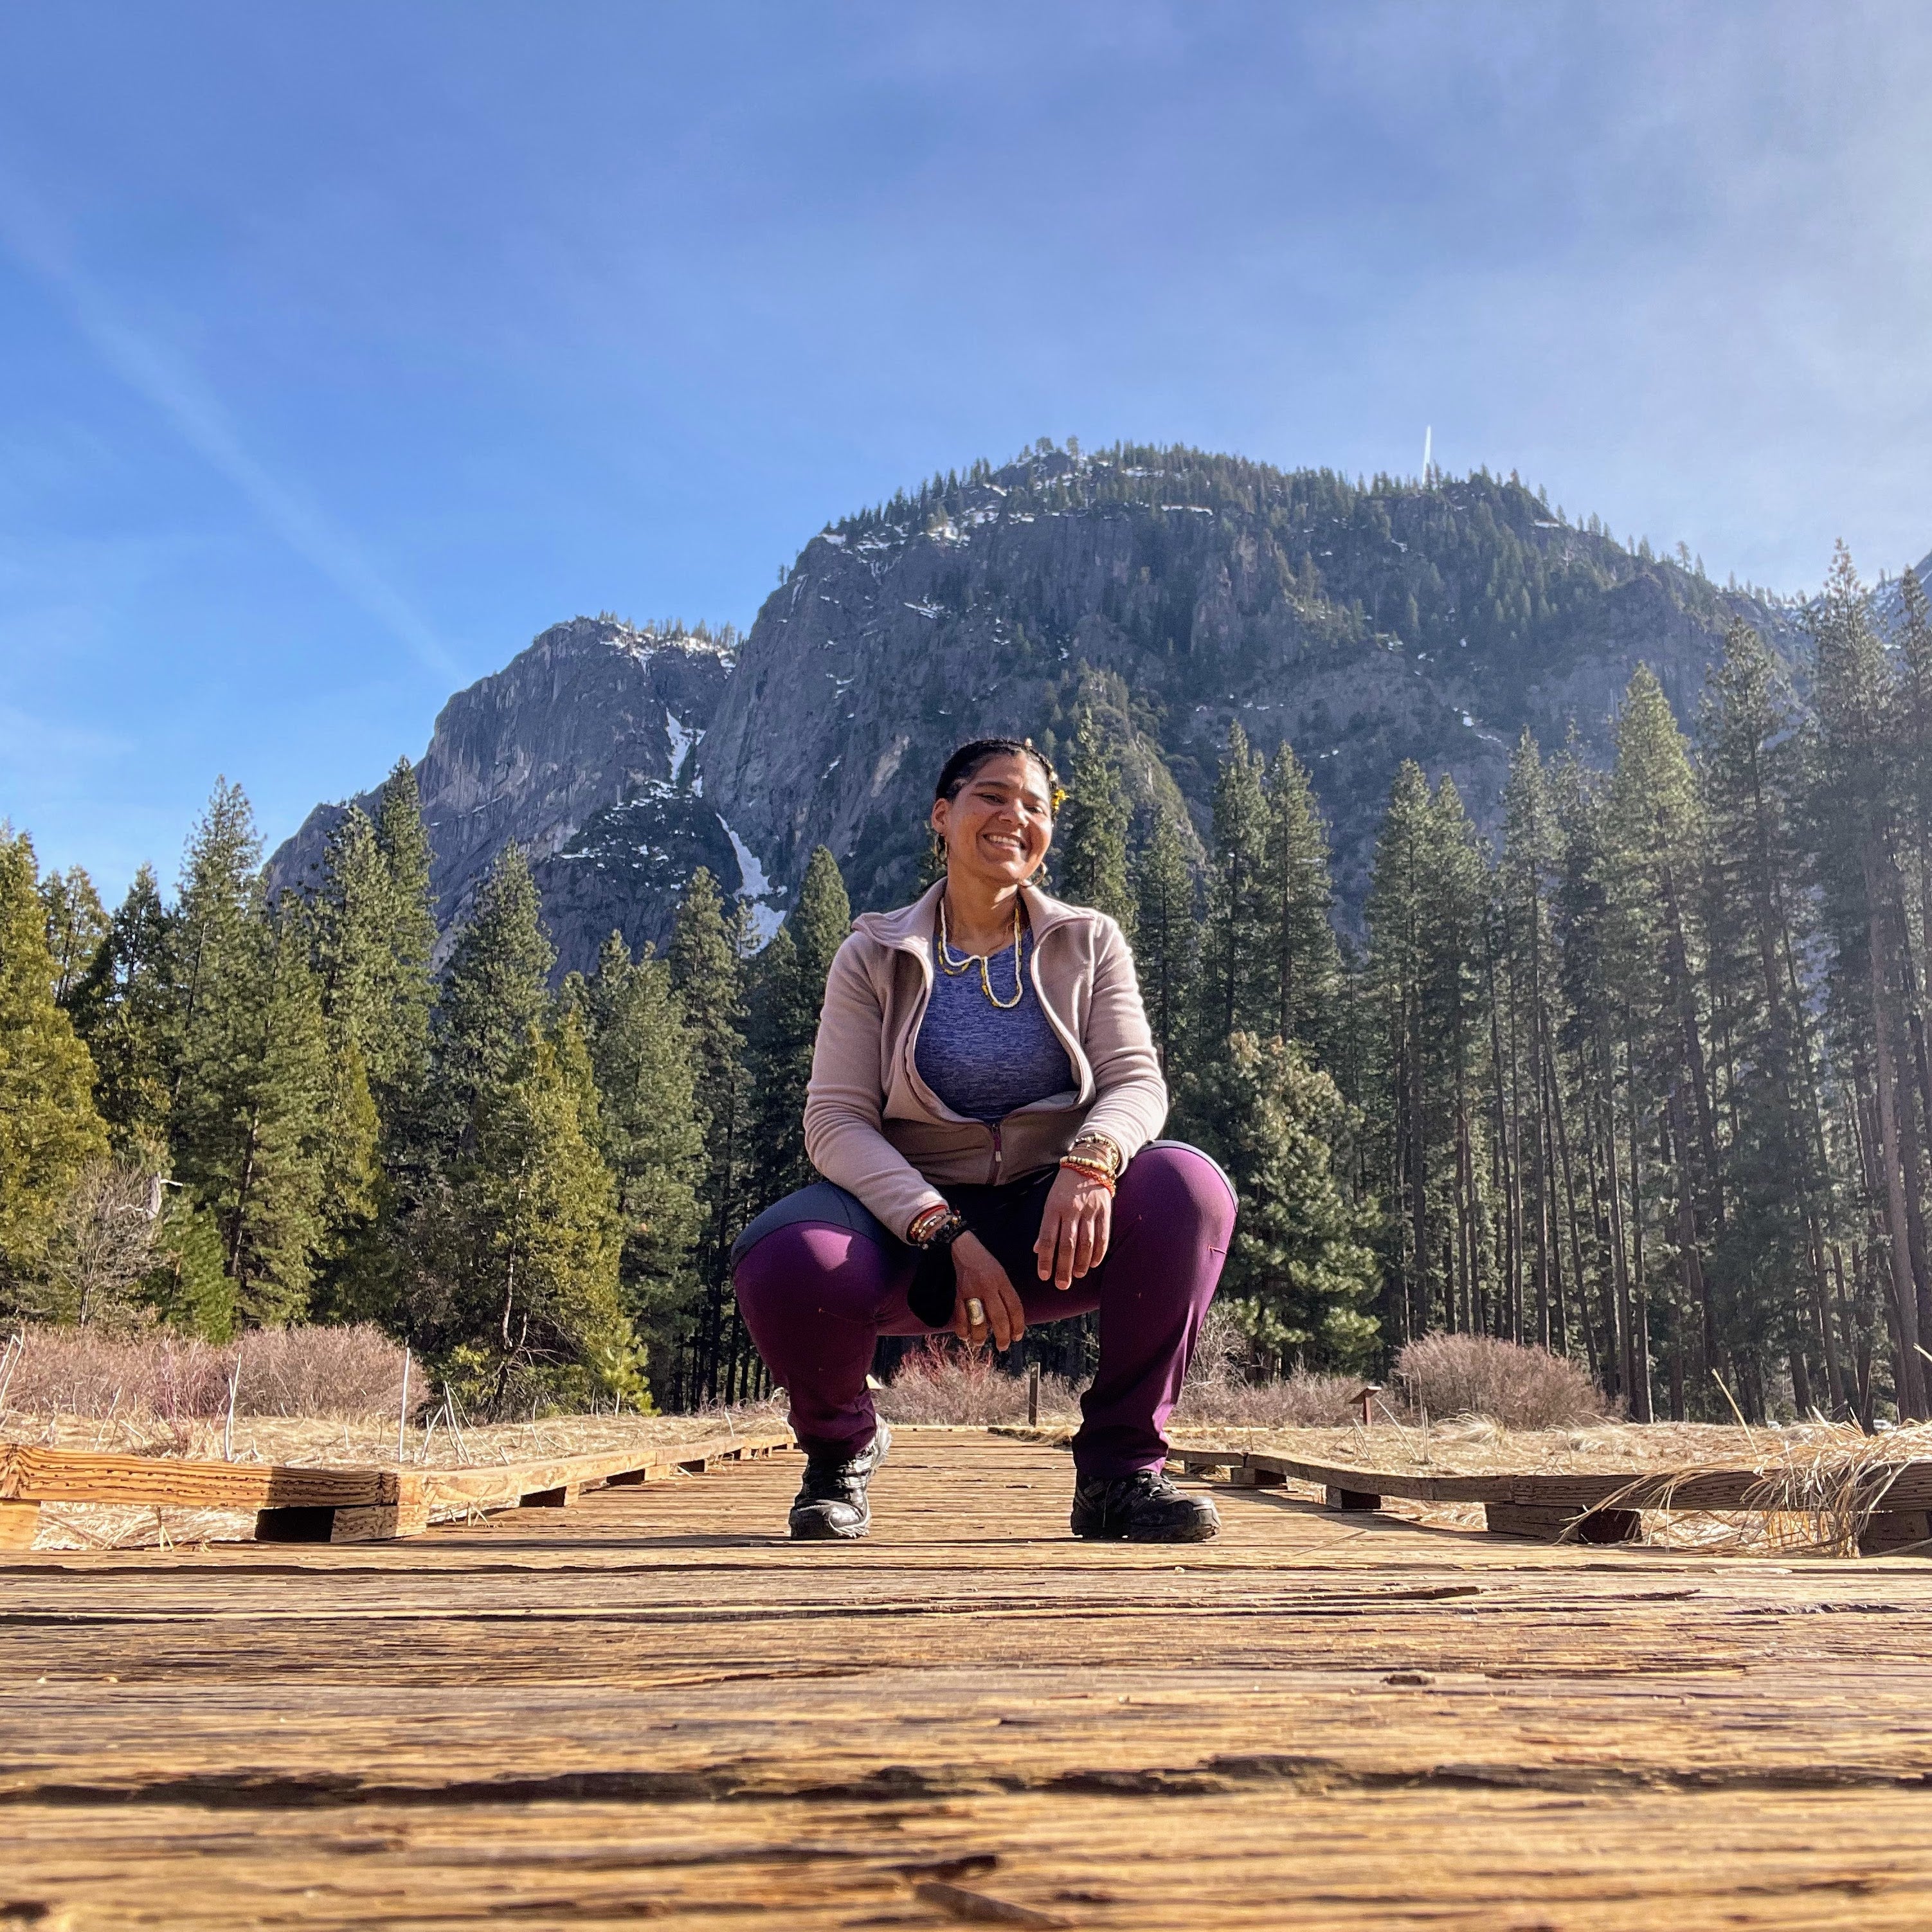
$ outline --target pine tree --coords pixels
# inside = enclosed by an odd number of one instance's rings
[[[434,856],[422,817],[418,783],[408,759],[399,759],[383,787],[376,821],[376,845],[388,869],[388,1023],[372,1060],[371,1083],[380,1105],[392,1118],[400,1116],[420,1092],[428,1072],[431,1022],[436,992],[432,963],[438,936],[430,875]]]
[[[1803,861],[1793,811],[1800,783],[1795,705],[1761,637],[1740,622],[1727,634],[1724,658],[1708,680],[1700,726],[1700,786],[1710,834],[1703,926],[1728,1141],[1721,1150],[1728,1225],[1714,1252],[1714,1316],[1720,1342],[1734,1360],[1776,1346],[1786,1355],[1799,1413],[1810,1407],[1811,1368],[1822,1365],[1834,1409],[1849,1413],[1847,1383],[1827,1258],[1837,1219],[1818,1091],[1810,1016],[1801,987],[1798,881]]]
[[[151,868],[140,868],[86,973],[74,988],[70,1006],[76,1030],[87,1042],[95,1065],[97,1102],[117,1156],[158,1168],[166,1161],[169,1109],[179,1051],[184,988],[180,982],[177,922],[166,908]]]
[[[587,1394],[589,1385],[637,1398],[642,1394],[642,1356],[622,1307],[618,1276],[622,1230],[612,1176],[598,1151],[598,1099],[587,1050],[574,1014],[566,1013],[550,1034],[531,1026],[511,1079],[484,1090],[472,1147],[462,1164],[460,1194],[471,1227],[472,1288],[480,1314],[489,1316],[490,1405],[497,1413],[528,1398],[533,1388],[554,1396]]]
[[[174,927],[179,986],[169,1130],[172,1171],[214,1217],[239,1317],[258,1324],[284,1322],[306,1313],[314,1257],[325,1238],[324,1193],[343,1169],[331,1166],[328,1137],[336,1070],[330,1053],[319,986],[309,964],[310,920],[293,901],[271,907],[258,868],[261,848],[246,796],[221,782],[190,842]]]
[[[226,1270],[221,1233],[212,1211],[183,1190],[167,1190],[159,1228],[160,1258],[143,1283],[143,1298],[169,1324],[213,1342],[225,1342],[233,1338],[236,1316],[235,1285]]]
[[[28,838],[0,826],[0,1283],[32,1268],[45,1249],[56,1214],[87,1164],[105,1154],[107,1134],[92,1102],[94,1071],[89,1054],[53,996],[56,968],[48,946],[46,914],[38,888],[34,856]]]
[[[831,961],[850,928],[850,905],[836,861],[828,849],[820,846],[810,856],[796,908],[755,962],[747,1001],[747,1064],[754,1122],[748,1182],[754,1198],[760,1206],[810,1182],[814,1174],[805,1152],[802,1116],[820,1014]]]
[[[1369,939],[1365,987],[1376,1012],[1370,1078],[1378,1096],[1383,1150],[1379,1191],[1390,1204],[1390,1276],[1384,1328],[1394,1343],[1426,1330],[1430,1253],[1425,996],[1429,958],[1425,924],[1430,839],[1430,803],[1424,774],[1412,761],[1405,761],[1397,772],[1378,838],[1364,913]]]
[[[237,1016],[224,1007],[230,980],[253,947],[249,931],[259,912],[261,847],[250,806],[240,787],[220,779],[191,836],[176,902],[175,942],[178,980],[178,1043],[172,1072],[170,1114],[178,1102],[189,1064],[206,1058],[207,1039],[231,1026]]]
[[[388,1070],[396,1004],[388,872],[378,848],[374,826],[358,807],[352,806],[330,835],[323,881],[314,909],[314,963],[328,1041],[331,1078],[325,1128],[326,1231],[322,1244],[334,1274],[353,1256],[366,1270],[378,1198],[376,1156],[382,1126],[373,1091],[372,1065]],[[359,1312],[369,1312],[367,1297],[354,1296]]]
[[[1365,1241],[1369,1220],[1352,1204],[1332,1172],[1331,1141],[1344,1126],[1345,1106],[1330,1078],[1308,1066],[1298,1045],[1238,1033],[1199,1082],[1195,1106],[1204,1126],[1201,1143],[1228,1171],[1241,1204],[1221,1288],[1256,1350],[1272,1357],[1278,1373],[1292,1365],[1340,1370],[1365,1367],[1374,1352],[1378,1330],[1368,1309],[1373,1291],[1375,1256]]]
[[[1141,856],[1136,875],[1138,896],[1135,944],[1136,967],[1150,1024],[1164,1070],[1173,1070],[1174,1053],[1182,1038],[1192,989],[1201,938],[1195,909],[1195,886],[1185,846],[1169,811],[1162,810],[1151,837]]]
[[[176,1173],[213,1214],[222,1239],[225,1270],[234,1284],[236,1311],[245,1322],[267,1325],[305,1316],[315,1256],[326,1238],[326,1190],[342,1168],[332,1162],[328,1143],[334,1075],[304,917],[293,906],[275,911],[258,902],[237,928],[213,928],[201,952],[199,1011],[187,1034],[172,1126]]]
[[[688,1370],[680,1369],[680,1394],[686,1401],[716,1398],[732,1376],[736,1308],[727,1309],[730,1249],[742,1216],[748,1092],[743,1065],[743,1000],[740,926],[728,918],[715,881],[707,868],[696,870],[680,904],[668,956],[673,985],[682,1006],[692,1042],[695,1107],[706,1156],[698,1191],[704,1220],[695,1261],[702,1298],[700,1319],[688,1346]]]
[[[1132,940],[1136,908],[1129,882],[1126,844],[1130,809],[1123,785],[1119,757],[1103,736],[1089,706],[1081,711],[1070,773],[1069,789],[1055,827],[1054,881],[1060,896],[1070,902],[1091,907],[1114,919]]]
[[[1267,830],[1260,915],[1267,938],[1266,978],[1270,1030],[1276,1037],[1300,1042],[1315,1060],[1322,1060],[1334,1022],[1340,968],[1339,950],[1330,918],[1333,895],[1326,832],[1318,814],[1306,770],[1284,740],[1270,772],[1267,802]]]
[[[83,868],[76,866],[65,872],[50,871],[42,878],[39,890],[46,911],[48,946],[54,968],[53,993],[57,1002],[67,1007],[108,934],[109,920],[89,876]]]
[[[323,880],[315,903],[315,965],[333,1045],[339,1050],[352,1045],[368,1068],[385,1065],[387,1030],[392,1020],[389,874],[377,844],[376,826],[358,806],[351,806],[332,831],[326,848]]]
[[[1639,1339],[1663,1352],[1672,1414],[1681,1415],[1687,1378],[1701,1392],[1712,1385],[1716,1338],[1704,1259],[1724,1216],[1701,982],[1701,962],[1690,912],[1703,847],[1701,813],[1685,742],[1654,676],[1641,665],[1633,677],[1615,728],[1616,758],[1605,797],[1604,859],[1611,991],[1623,1030],[1630,1263]]]
[[[1273,1030],[1272,984],[1268,976],[1267,908],[1262,897],[1267,868],[1268,808],[1262,785],[1260,766],[1238,724],[1230,727],[1227,749],[1220,767],[1214,802],[1213,845],[1194,1022],[1198,1052],[1213,1052],[1238,1030],[1264,1034]]]
[[[652,1338],[658,1381],[664,1382],[686,1287],[686,1265],[700,1226],[695,1187],[704,1153],[694,1108],[692,1046],[666,964],[649,953],[634,963],[620,937],[614,933],[601,950],[596,971],[588,981],[566,982],[566,999],[581,1015],[599,1100],[600,1148],[614,1178],[625,1230],[620,1270],[627,1308],[644,1333]]]
[[[1438,1141],[1431,1157],[1436,1223],[1440,1234],[1441,1320],[1452,1330],[1472,1330],[1485,1294],[1485,1209],[1475,1143],[1490,1044],[1484,1016],[1485,946],[1489,883],[1478,835],[1452,780],[1445,776],[1439,782],[1428,808],[1423,928],[1425,950],[1421,1036],[1427,1090],[1424,1126]],[[1551,1339],[1547,1307],[1538,1310],[1539,1340]]]
[[[1631,1241],[1629,1148],[1621,1136],[1619,1093],[1629,1090],[1622,1070],[1628,1035],[1612,970],[1611,917],[1603,786],[1580,755],[1574,740],[1552,769],[1550,790],[1557,830],[1557,864],[1551,898],[1562,995],[1559,1042],[1573,1070],[1579,1103],[1578,1135],[1599,1283],[1608,1298],[1601,1319],[1605,1385],[1641,1420],[1648,1418],[1650,1390],[1647,1322],[1640,1321],[1634,1263],[1639,1247]]]
[[[1816,722],[1807,808],[1820,855],[1820,910],[1832,950],[1831,1000],[1844,1050],[1853,1064],[1865,1192],[1874,1208],[1868,1242],[1886,1290],[1896,1396],[1902,1414],[1919,1418],[1931,1413],[1922,1348],[1932,1334],[1932,1275],[1924,1238],[1918,1082],[1912,1077],[1909,1030],[1913,992],[1906,978],[1910,961],[1898,854],[1896,734],[1899,698],[1893,670],[1870,624],[1868,599],[1841,544],[1822,594],[1807,614],[1813,641]]]
[[[1558,962],[1550,910],[1559,853],[1555,812],[1538,744],[1526,729],[1513,755],[1504,800],[1504,837],[1487,951],[1492,1087],[1491,1165],[1497,1224],[1495,1261],[1500,1306],[1478,1325],[1517,1337],[1530,1334],[1561,1352],[1567,1348],[1573,1318],[1594,1372],[1598,1361],[1598,1334],[1586,1297],[1582,1244],[1576,1224],[1576,1173],[1564,1112],[1564,1072],[1557,1051],[1559,1012]]]
[[[538,896],[522,848],[512,842],[503,847],[477,896],[473,915],[456,940],[438,1004],[427,1113],[432,1144],[444,1162],[453,1161],[472,1136],[479,1111],[498,1097],[524,1071],[530,1034],[549,1009],[547,984],[556,956],[541,922]]]

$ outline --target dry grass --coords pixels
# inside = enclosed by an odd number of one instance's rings
[[[1438,1334],[1412,1340],[1400,1352],[1394,1372],[1397,1389],[1413,1412],[1433,1417],[1477,1416],[1489,1418],[1510,1430],[1533,1430],[1594,1423],[1610,1416],[1610,1405],[1578,1364],[1546,1351],[1480,1335]]]
[[[1372,1427],[1246,1428],[1191,1422],[1169,1430],[1175,1445],[1270,1450],[1373,1472],[1449,1474],[1585,1473],[1631,1478],[1630,1504],[1640,1508],[1647,1544],[1726,1556],[1848,1555],[1856,1551],[1858,1532],[1904,1463],[1932,1457],[1932,1424],[1908,1426],[1868,1438],[1853,1426],[1816,1422],[1774,1427],[1604,1420],[1573,1428],[1514,1431],[1483,1417],[1406,1424],[1385,1413]],[[1762,1508],[1740,1511],[1676,1511],[1669,1507],[1672,1484],[1701,1474],[1740,1470],[1759,1473]],[[1480,1505],[1390,1502],[1384,1508],[1438,1528],[1481,1528]]]
[[[52,1448],[304,1466],[393,1467],[398,1465],[398,1432],[394,1418],[343,1420],[284,1417],[237,1418],[230,1440],[224,1442],[225,1420],[193,1418],[176,1424],[122,1415],[98,1418],[30,1415],[16,1410],[0,1418],[0,1441]],[[628,1414],[548,1418],[536,1421],[470,1426],[452,1422],[446,1407],[403,1431],[402,1466],[416,1468],[457,1468],[766,1432],[784,1425],[782,1405],[765,1404],[676,1415],[640,1417]]]
[[[224,1444],[224,1421],[138,1422],[129,1418],[28,1417],[16,1412],[0,1417],[0,1440],[47,1447],[221,1460],[227,1447],[234,1461],[302,1466],[395,1467],[398,1444],[395,1421],[331,1421],[315,1418],[260,1417],[237,1420],[230,1444]],[[409,1467],[452,1469],[767,1433],[784,1426],[782,1406],[767,1403],[669,1416],[573,1416],[476,1427],[452,1426],[446,1408],[404,1432],[403,1462]],[[253,1512],[44,1504],[35,1549],[76,1550],[164,1547],[252,1539]]]
[[[118,1336],[90,1328],[28,1325],[0,1347],[0,1418],[10,1410],[39,1417],[104,1420],[125,1418],[138,1424],[183,1424],[227,1416],[232,1388],[236,1416],[308,1418],[346,1420],[398,1415],[401,1405],[404,1349],[375,1327],[368,1324],[252,1330],[234,1342],[218,1346],[160,1329]],[[427,1383],[412,1392],[412,1410],[429,1406],[432,1400]]]
[[[410,1383],[408,1423],[402,1429],[404,1349],[379,1330],[364,1326],[256,1331],[224,1348],[159,1331],[115,1339],[92,1330],[32,1327],[0,1344],[0,1444],[292,1466],[392,1467],[406,1466],[450,1469],[766,1432],[783,1426],[782,1408],[770,1403],[663,1418],[610,1413],[470,1427],[452,1401],[417,1370]],[[244,1539],[252,1534],[253,1513],[45,1505],[36,1547],[72,1550],[127,1548]]]
[[[878,1412],[889,1421],[903,1424],[982,1424],[1026,1420],[1028,1394],[1026,1379],[998,1366],[990,1350],[970,1352],[950,1336],[932,1336],[902,1359],[890,1383],[876,1396]],[[1078,1395],[1074,1386],[1055,1374],[1042,1374],[1039,1409],[1042,1418],[1069,1418],[1078,1413]]]

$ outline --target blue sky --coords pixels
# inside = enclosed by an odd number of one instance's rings
[[[932,472],[1052,436],[1190,442],[1292,466],[1414,472],[1426,424],[1445,466],[1516,469],[1570,511],[1701,552],[1712,572],[1796,590],[1816,584],[1840,535],[1868,573],[1904,566],[1932,542],[1932,12],[1919,5],[1268,4],[89,4],[0,9],[0,814],[116,892],[142,857],[172,878],[184,836],[218,772],[245,784],[271,839],[422,746],[442,700],[563,616],[596,610],[748,622],[778,569],[824,520]]]

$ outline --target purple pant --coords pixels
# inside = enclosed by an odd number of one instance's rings
[[[1165,1141],[1144,1148],[1119,1180],[1107,1258],[1064,1292],[1038,1279],[1032,1247],[1046,1192],[988,1244],[1017,1290],[1029,1324],[1100,1311],[1098,1372],[1082,1400],[1083,1424],[1072,1445],[1081,1476],[1112,1478],[1160,1467],[1166,1454],[1164,1426],[1178,1399],[1198,1328],[1225,1262],[1236,1208],[1232,1190],[1218,1166],[1197,1149]],[[911,1312],[906,1298],[916,1257],[848,1192],[822,1180],[773,1205],[747,1227],[734,1252],[736,1294],[746,1322],[774,1379],[789,1392],[793,1430],[808,1455],[842,1460],[871,1442],[876,1418],[866,1380],[878,1336],[934,1334]]]

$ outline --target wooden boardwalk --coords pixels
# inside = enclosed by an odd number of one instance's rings
[[[1071,1466],[1064,1451],[970,1432],[905,1432],[877,1484],[874,1535],[860,1546],[788,1546],[777,1534],[800,1465],[790,1454],[384,1544],[250,1546],[200,1554],[0,1556],[0,1928],[622,1927],[655,1918],[722,1928],[1058,1924],[1090,1928],[1918,1928],[1932,1922],[1932,1565],[1919,1558],[1756,1562],[1622,1549],[1555,1548],[1324,1511],[1279,1490],[1216,1490],[1226,1530],[1216,1544],[1165,1549],[1076,1545],[1064,1533]]]

